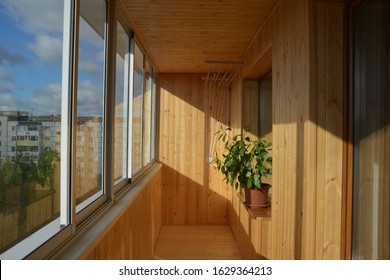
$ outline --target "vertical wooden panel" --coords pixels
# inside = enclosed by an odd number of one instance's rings
[[[214,135],[220,125],[226,125],[228,115],[227,111],[228,93],[226,89],[215,84],[211,86],[204,81],[201,74],[160,74],[160,81],[162,99],[160,113],[161,130],[160,145],[164,148],[160,152],[160,158],[163,164],[163,177],[162,204],[163,211],[162,224],[226,224],[227,214],[226,186],[218,173],[209,162],[209,158],[214,156],[215,139]],[[169,102],[165,101],[168,97]]]
[[[272,258],[280,259],[309,258],[340,259],[341,236],[342,170],[343,117],[343,3],[301,1],[281,1],[258,35],[269,39],[272,46],[272,69],[273,127],[272,131],[273,147],[273,191],[271,232],[272,240]],[[255,45],[255,42],[244,59],[247,65],[251,65],[267,48],[266,44]],[[246,72],[250,73],[252,69],[246,68]],[[255,38],[254,42],[261,41]]]
[[[302,196],[304,172],[303,168],[304,148],[304,124],[309,118],[309,106],[308,45],[308,28],[307,1],[281,1],[275,12],[275,31],[273,45],[273,101],[274,111],[273,140],[273,162],[272,229],[272,259],[293,259],[301,257],[301,250]]]
[[[343,130],[344,105],[343,100],[343,31],[343,3],[336,3],[318,2],[316,6],[317,26],[316,38],[317,52],[317,109],[318,141],[317,150],[318,156],[317,181],[316,242],[316,259],[340,259],[341,250],[341,220],[342,188],[343,180],[342,176]]]
[[[139,193],[137,197],[128,207],[112,226],[107,233],[85,259],[107,259],[111,260],[116,259],[151,259],[153,254],[154,247],[156,243],[161,224],[161,174],[161,168],[148,183],[146,187]]]

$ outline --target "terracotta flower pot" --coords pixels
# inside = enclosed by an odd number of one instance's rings
[[[265,207],[269,206],[268,196],[268,192],[271,185],[269,184],[263,184],[261,189],[251,189],[245,188],[245,204],[250,207]]]

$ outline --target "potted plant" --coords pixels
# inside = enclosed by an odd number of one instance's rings
[[[263,183],[263,178],[272,174],[272,158],[270,154],[272,144],[263,139],[251,139],[246,131],[231,137],[228,132],[232,130],[228,128],[226,129],[220,129],[217,133],[218,137],[218,141],[222,141],[223,145],[223,152],[220,154],[216,152],[215,162],[217,167],[224,176],[225,181],[237,190],[240,185],[245,191],[245,202],[248,206],[257,207],[266,207],[269,205],[268,200],[268,191],[271,185]]]

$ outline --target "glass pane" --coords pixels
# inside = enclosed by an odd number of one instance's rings
[[[118,21],[117,26],[116,74],[116,87],[115,110],[115,118],[114,120],[115,124],[114,131],[115,129],[114,150],[114,178],[116,182],[127,177],[127,144],[128,110],[129,82],[130,40],[128,35],[120,23]]]
[[[64,41],[64,0],[42,1],[24,1],[6,0],[0,2],[0,28],[1,32],[0,47],[0,206],[0,258],[21,259],[61,230],[60,217],[68,214],[61,212],[61,188],[68,188],[61,184],[60,168],[66,159],[60,157],[61,144],[61,125],[63,121],[61,114],[61,103],[68,98],[68,93],[62,82],[63,67],[68,72],[68,65],[62,65],[63,52],[68,50],[65,46],[69,41]],[[71,17],[68,13],[65,22]],[[66,217],[63,221],[67,225]]]
[[[390,80],[388,74],[390,63],[389,51],[390,47],[389,35],[390,17],[390,2],[367,1],[355,10],[354,43],[354,62],[355,66],[354,73],[355,82],[354,86],[355,98],[355,119],[354,132],[355,136],[354,151],[354,220],[353,253],[355,259],[390,259],[390,147],[390,116],[389,112],[390,104]]]
[[[156,140],[157,118],[156,106],[157,102],[157,91],[156,84],[155,75],[153,75],[152,94],[152,119],[151,138],[151,160],[154,161],[156,157]]]
[[[142,165],[142,122],[143,94],[143,54],[137,44],[135,44],[134,59],[134,78],[133,109],[132,132],[132,173],[134,174],[140,170]]]
[[[103,192],[102,182],[103,152],[104,85],[105,51],[106,2],[102,0],[96,1],[80,0],[80,11],[79,48],[77,102],[76,149],[76,153],[75,184],[74,189],[76,196],[77,212],[81,210],[100,196]]]
[[[144,109],[143,116],[144,120],[143,133],[143,139],[144,143],[143,148],[143,161],[144,161],[143,165],[146,166],[151,160],[151,133],[152,101],[152,80],[153,82],[152,75],[152,69],[149,63],[145,60],[145,79],[144,102]]]

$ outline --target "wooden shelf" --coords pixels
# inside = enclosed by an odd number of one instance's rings
[[[251,207],[245,204],[245,199],[243,194],[238,193],[238,195],[241,201],[249,213],[252,219],[255,219],[260,218],[264,220],[271,220],[271,206],[265,207]]]

